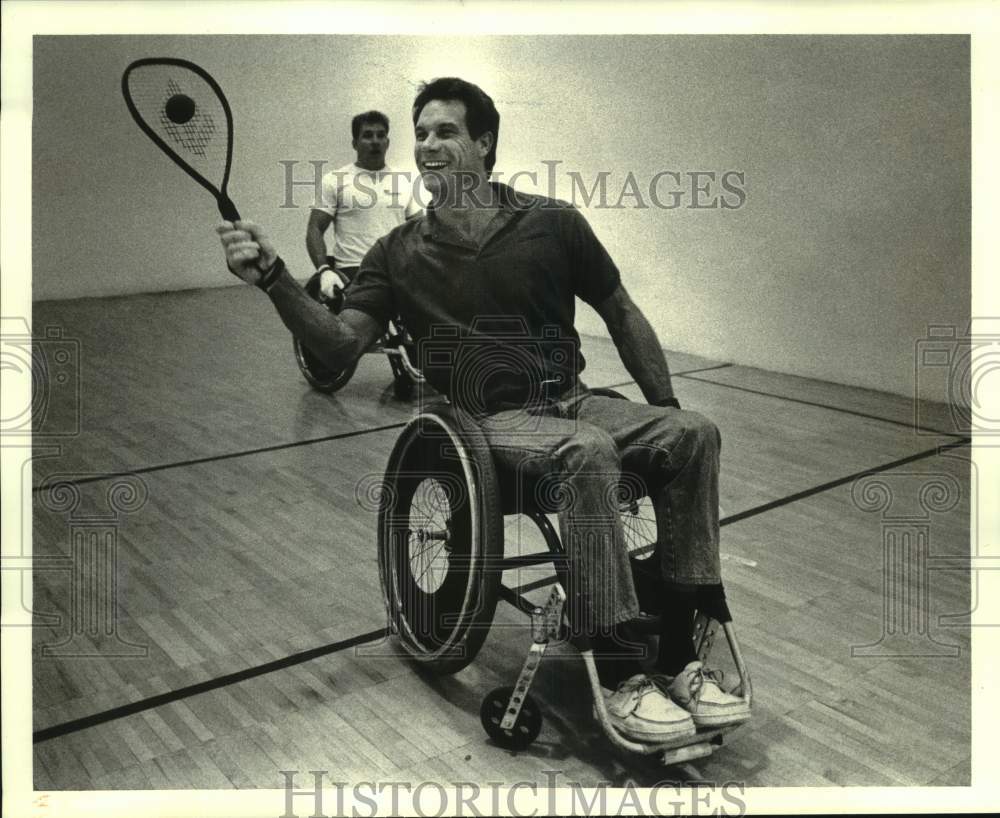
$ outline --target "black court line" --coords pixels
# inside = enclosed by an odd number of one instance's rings
[[[33,744],[38,743],[170,703],[178,700],[240,682],[382,638],[390,634],[387,628],[358,635],[342,641],[296,653],[280,659],[104,711],[39,730],[33,734]],[[938,455],[945,451],[970,444],[972,439],[966,438],[846,476],[721,519],[720,526],[731,524],[824,492],[868,475],[882,472],[919,460]],[[556,576],[550,576],[513,589],[503,585],[500,596],[523,611],[534,607],[521,594],[554,583]]]
[[[33,733],[33,744],[39,743],[173,702],[263,675],[382,638],[389,634],[388,628],[358,635],[342,641],[296,653],[280,659],[87,716],[45,728]],[[850,475],[729,516],[720,520],[720,527],[740,521],[815,495],[871,474],[878,473],[972,443],[970,438],[962,438],[953,442]],[[405,422],[374,428],[232,453],[83,478],[72,483],[76,485],[122,476],[145,473],[222,460],[356,436],[402,427]],[[553,576],[540,579],[517,588],[503,587],[501,596],[520,609],[529,604],[521,594],[551,584],[556,580]],[[730,387],[762,395],[911,427],[901,422],[817,403],[736,387]],[[693,373],[731,367],[732,363],[674,374],[683,378]],[[691,378],[711,385],[730,386],[698,378]],[[634,385],[634,381],[627,381],[606,388]],[[33,493],[48,487],[43,484],[34,488]],[[948,437],[955,434],[930,430]]]
[[[816,495],[852,482],[866,476],[883,472],[923,459],[939,455],[945,451],[971,444],[970,437],[952,442],[852,474],[787,496],[720,519],[720,528],[758,515],[766,512]],[[508,590],[513,594],[522,594],[551,584],[556,580],[555,576],[549,576]]]
[[[289,656],[250,668],[191,685],[94,714],[38,730],[33,733],[33,744],[39,743],[160,706],[185,698],[240,682],[373,641],[389,634],[388,629],[381,629],[355,636],[345,640],[293,654]]]
[[[736,390],[747,393],[774,398],[802,405],[812,406],[907,428],[917,432],[924,432],[949,437],[962,438],[962,433],[941,431],[930,427],[920,426],[914,423],[883,417],[824,403],[786,396],[727,383],[713,381],[703,378],[693,377],[694,372],[677,373],[677,377],[682,377],[702,383]]]
[[[60,480],[57,485],[68,485],[77,486],[111,479],[161,471],[249,456],[288,449],[395,429],[401,429],[407,421],[402,422],[287,443],[276,444],[252,449],[154,465],[127,470],[97,474],[73,480]],[[724,364],[715,366],[685,371],[677,374],[683,375],[728,367],[733,364]],[[31,490],[33,494],[52,489],[52,484],[46,484],[44,477],[42,482]],[[606,387],[611,388],[633,384],[634,380]]]
[[[912,455],[810,488],[785,497],[729,516],[720,521],[720,526],[731,524],[798,501],[846,484],[866,476],[883,472],[926,458],[936,456],[945,451],[970,444],[971,438],[962,438]]]
[[[40,484],[32,489],[33,493],[48,490],[58,485],[81,485],[115,478],[149,473],[249,456],[347,438],[394,429],[403,428],[405,422],[351,431],[327,436],[257,448],[248,450],[142,467],[126,471],[113,472],[94,475],[73,480],[62,480],[47,484],[44,477]]]
[[[732,363],[721,364],[677,372],[670,373],[672,377],[687,377],[693,374],[698,373],[711,371],[733,367]],[[628,380],[620,383],[612,384],[600,388],[611,389],[616,389],[622,387],[635,385],[637,383],[633,380]]]

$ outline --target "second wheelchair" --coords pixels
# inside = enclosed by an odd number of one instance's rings
[[[412,342],[401,320],[397,318],[389,323],[388,332],[367,352],[387,355],[393,378],[393,393],[398,400],[407,400],[412,396],[415,384],[424,382],[423,376],[413,363],[415,352]],[[338,391],[348,383],[355,372],[356,364],[341,370],[335,370],[328,367],[298,338],[293,338],[293,348],[297,364],[306,381],[316,390],[328,394]],[[345,290],[335,290],[333,298],[327,298],[320,290],[320,272],[309,277],[304,289],[313,299],[327,307],[331,312],[339,313],[343,306]]]

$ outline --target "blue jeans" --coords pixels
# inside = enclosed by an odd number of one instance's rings
[[[593,395],[586,388],[538,408],[505,410],[476,418],[499,465],[530,482],[558,506],[561,535],[569,560],[568,615],[575,631],[589,633],[608,632],[612,625],[635,617],[639,610],[618,509],[619,487],[640,485],[652,500],[657,522],[659,559],[664,580],[669,583],[699,585],[720,583],[718,488],[720,434],[713,423],[698,413]]]

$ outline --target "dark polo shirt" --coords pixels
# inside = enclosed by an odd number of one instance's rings
[[[510,408],[563,393],[575,384],[585,365],[574,323],[576,296],[595,307],[613,293],[620,281],[619,271],[581,214],[571,204],[520,192],[496,183],[501,209],[490,223],[481,246],[463,240],[435,217],[433,210],[392,230],[369,250],[346,296],[345,307],[366,312],[383,326],[398,314],[416,343],[418,366],[435,389],[470,411]]]

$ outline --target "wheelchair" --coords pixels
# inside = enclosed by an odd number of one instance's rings
[[[444,401],[428,406],[410,419],[391,451],[379,499],[378,524],[378,558],[381,586],[390,626],[410,659],[433,674],[454,674],[474,660],[488,634],[498,602],[504,600],[532,618],[532,642],[514,686],[494,689],[484,698],[480,712],[481,724],[496,744],[510,750],[524,750],[541,733],[541,709],[528,691],[549,643],[566,640],[579,649],[585,665],[599,723],[611,743],[624,751],[646,755],[660,753],[663,765],[678,764],[710,755],[735,726],[700,728],[694,736],[662,744],[639,743],[620,734],[609,720],[589,640],[569,633],[564,615],[567,562],[558,534],[547,516],[557,510],[550,492],[497,468],[482,432],[465,412]],[[658,634],[659,622],[649,578],[660,574],[652,557],[657,543],[655,515],[645,489],[623,479],[617,499],[643,615],[629,626],[642,634]],[[731,692],[750,703],[753,690],[723,594],[699,599],[691,633],[698,659],[706,661],[720,626],[726,637],[739,682]],[[556,580],[547,604],[539,607],[501,582],[504,570],[552,563]],[[541,532],[547,551],[504,557],[504,515],[528,516]],[[614,390],[594,389],[593,394],[627,400]]]
[[[369,350],[368,354],[385,354],[388,358],[393,377],[393,393],[397,400],[405,401],[411,398],[416,383],[422,383],[425,379],[412,362],[416,353],[413,344],[401,320],[390,321],[386,334]],[[357,362],[342,370],[329,369],[299,338],[293,338],[293,349],[298,367],[307,382],[317,391],[328,394],[338,391],[348,383],[356,370]],[[343,306],[344,290],[337,290],[333,298],[327,299],[320,290],[320,273],[314,273],[304,286],[308,295],[334,313],[339,313]]]

